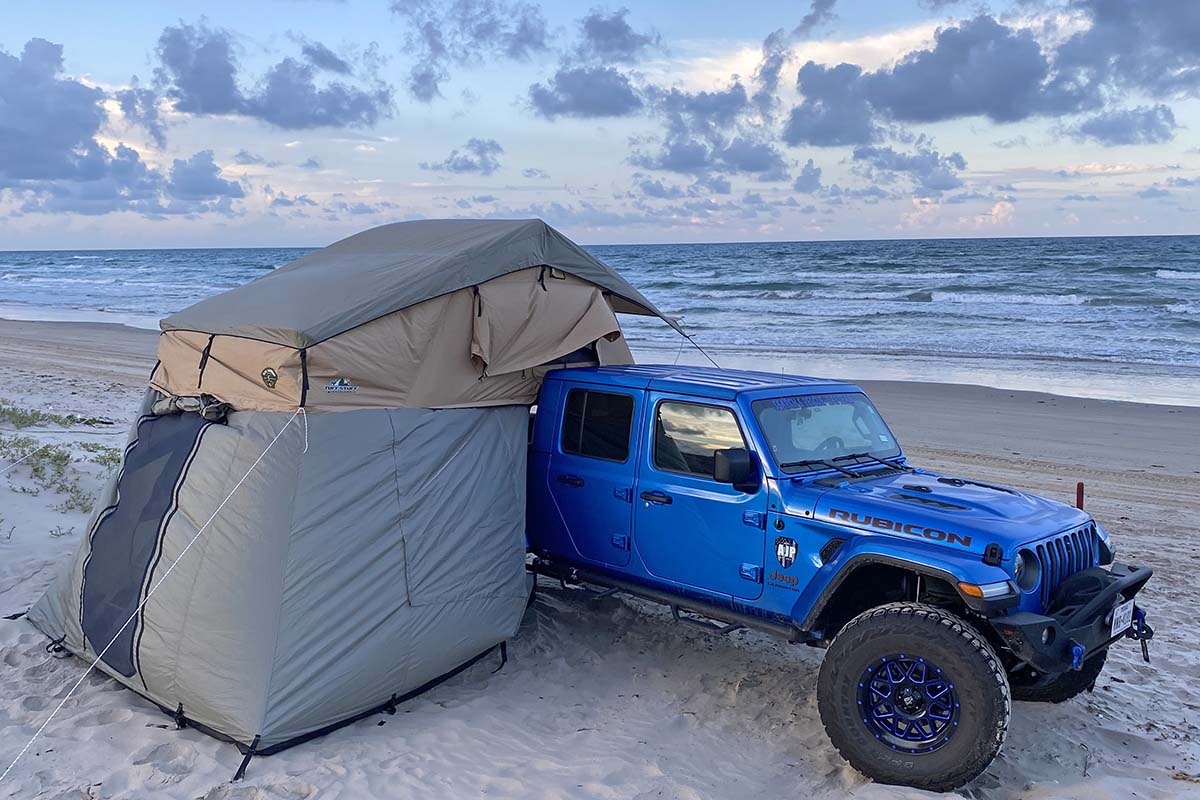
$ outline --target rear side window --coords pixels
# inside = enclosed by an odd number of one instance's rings
[[[580,389],[569,391],[566,404],[563,424],[561,445],[562,452],[613,461],[624,461],[628,458],[634,405],[633,397],[629,395]]]
[[[657,469],[688,474],[711,479],[714,475],[715,450],[745,448],[745,444],[735,417],[729,409],[689,403],[664,401],[658,407],[655,420],[654,464]]]

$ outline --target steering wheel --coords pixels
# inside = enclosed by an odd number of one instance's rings
[[[841,437],[835,435],[827,438],[818,445],[816,449],[819,452],[825,452],[844,449],[844,443]]]

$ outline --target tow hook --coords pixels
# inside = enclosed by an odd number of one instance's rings
[[[1080,671],[1082,667],[1084,658],[1085,650],[1083,646],[1078,643],[1073,642],[1071,646],[1071,669],[1074,671]]]
[[[1154,634],[1153,630],[1146,621],[1146,615],[1144,610],[1140,608],[1135,608],[1134,613],[1134,625],[1127,631],[1126,636],[1132,639],[1139,641],[1141,645],[1142,656],[1146,664],[1150,662],[1148,646],[1149,640],[1153,638]]]

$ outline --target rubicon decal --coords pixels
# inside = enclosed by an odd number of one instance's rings
[[[851,522],[861,526],[865,526],[887,531],[920,537],[935,541],[940,541],[967,547],[971,547],[972,537],[914,524],[901,522],[884,518],[844,511],[832,508],[829,512],[829,519],[833,521]]]

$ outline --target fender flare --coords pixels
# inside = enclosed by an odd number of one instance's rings
[[[953,587],[968,608],[983,614],[993,613],[1018,601],[1016,595],[1010,599],[987,600],[967,596],[957,589],[957,584],[965,578],[941,567],[910,558],[871,551],[855,553],[839,564],[836,557],[828,566],[836,566],[836,570],[809,605],[808,611],[801,617],[799,612],[806,601],[803,595],[797,602],[792,615],[801,631],[812,632],[818,618],[846,579],[862,567],[879,564],[896,567],[918,575],[937,578],[946,582]]]

